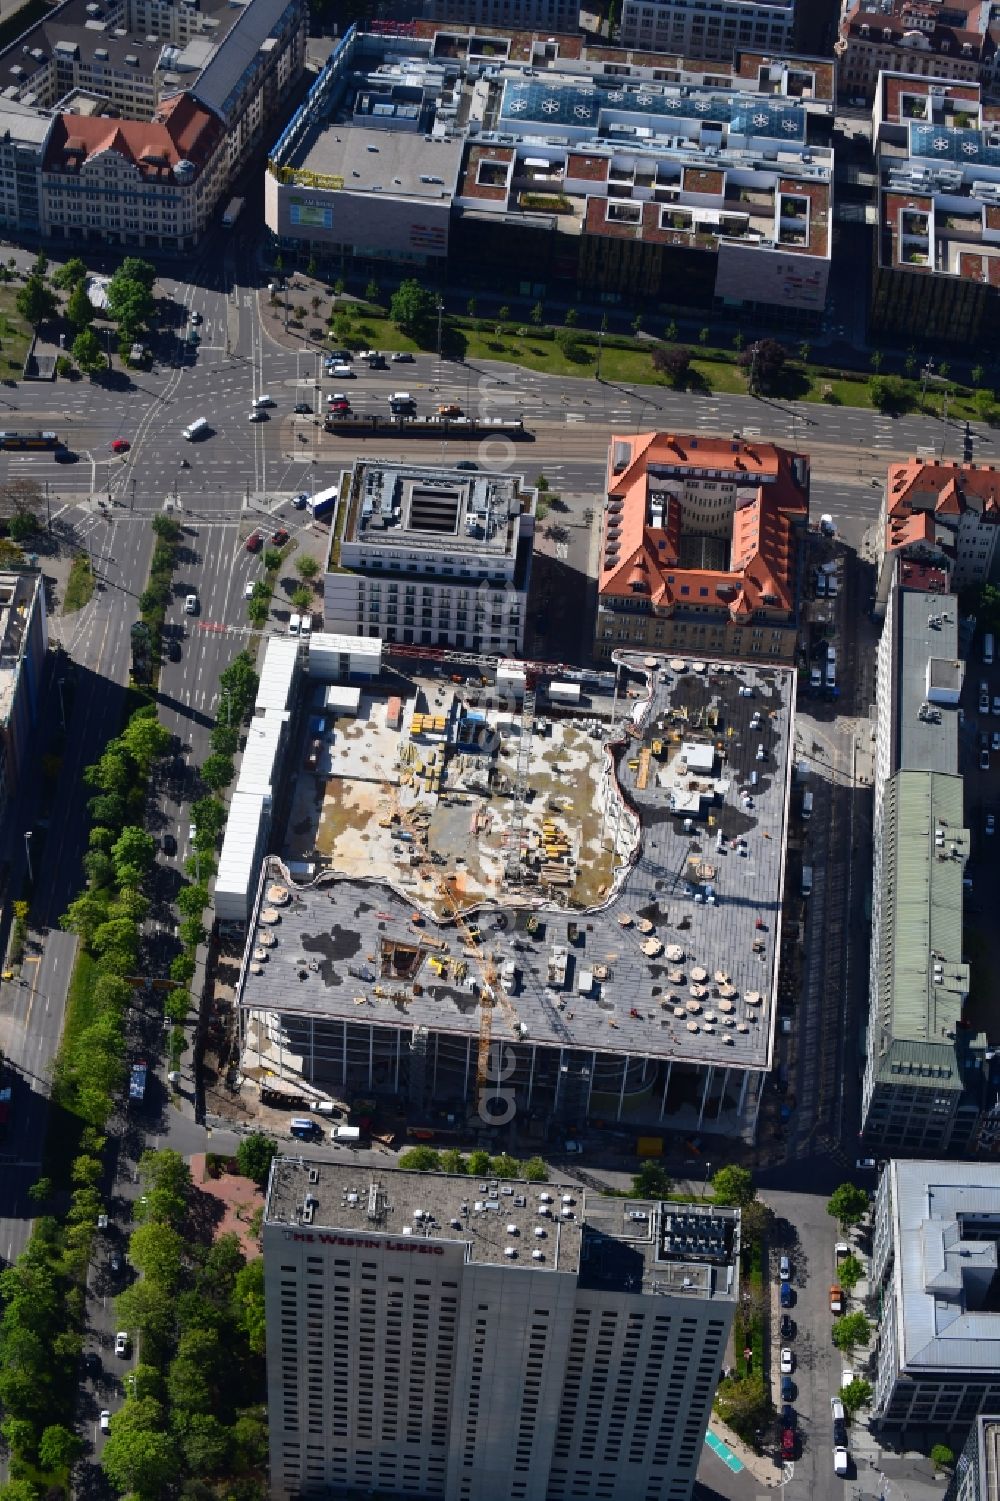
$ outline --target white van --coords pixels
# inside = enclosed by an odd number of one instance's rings
[[[311,614],[307,613],[303,613],[300,620],[300,634],[303,636],[310,636],[313,623]]]
[[[288,633],[292,636],[299,636],[301,628],[301,617],[297,612],[290,615],[288,627]]]
[[[994,653],[994,638],[993,633],[989,632],[984,636],[983,651],[983,661],[985,665],[992,665]]]
[[[341,363],[336,363],[328,368],[328,373],[331,377],[345,379],[351,379],[355,378],[353,368],[349,365]]]
[[[814,799],[812,792],[807,790],[803,793],[802,804],[802,817],[805,821],[812,816]]]
[[[183,436],[186,441],[195,441],[207,436],[209,431],[209,426],[207,420],[203,417],[197,419],[183,430]]]
[[[806,898],[810,895],[813,887],[813,870],[811,865],[803,865],[801,873],[801,884],[800,888],[802,897]]]

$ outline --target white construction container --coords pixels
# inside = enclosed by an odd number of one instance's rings
[[[548,696],[551,702],[572,705],[579,705],[581,697],[581,688],[579,683],[563,682],[551,682],[548,687]]]

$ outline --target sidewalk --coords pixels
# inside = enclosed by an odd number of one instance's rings
[[[758,1454],[754,1451],[722,1421],[714,1412],[709,1420],[709,1432],[722,1440],[725,1445],[742,1465],[760,1485],[769,1488],[777,1488],[783,1484],[783,1467],[768,1456]]]

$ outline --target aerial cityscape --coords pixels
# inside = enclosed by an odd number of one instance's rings
[[[0,46],[0,1501],[634,1501],[1000,1501],[1000,860],[1000,5],[984,0],[396,0],[2,0]]]

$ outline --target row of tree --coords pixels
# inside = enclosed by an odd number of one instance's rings
[[[522,1161],[506,1153],[492,1156],[486,1151],[475,1151],[467,1155],[456,1149],[437,1150],[427,1146],[418,1146],[401,1154],[398,1160],[399,1168],[424,1172],[439,1171],[452,1174],[543,1182],[548,1180],[548,1171],[542,1157],[534,1156]]]
[[[98,315],[87,292],[88,268],[80,258],[71,258],[48,277],[49,261],[40,251],[15,301],[18,311],[33,328],[54,316],[58,308],[57,291],[66,293],[65,316],[77,333],[70,352],[82,371],[91,374],[106,367],[107,361],[100,339],[92,326]],[[107,318],[116,325],[120,353],[126,358],[132,345],[146,335],[152,323],[155,307],[153,292],[156,273],[153,264],[135,257],[125,257],[110,279],[107,290]]]
[[[263,1266],[261,1258],[248,1261],[235,1234],[225,1234],[212,1242],[187,1165],[176,1151],[145,1151],[138,1166],[144,1193],[136,1205],[137,1226],[130,1237],[128,1256],[139,1277],[117,1300],[118,1321],[136,1340],[141,1359],[127,1379],[127,1398],[113,1420],[100,1463],[116,1490],[142,1501],[173,1492],[192,1501],[207,1501],[216,1496],[239,1501],[260,1501],[266,1494],[267,1427],[265,1409]]]
[[[182,528],[176,520],[166,514],[158,513],[151,522],[155,541],[146,588],[141,593],[138,601],[140,617],[149,630],[152,655],[158,660],[166,611],[171,599],[174,573],[177,563],[178,548],[182,537]]]

